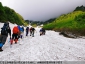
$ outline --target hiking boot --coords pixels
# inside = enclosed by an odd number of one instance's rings
[[[1,47],[0,50],[1,53],[3,51]]]
[[[13,43],[13,39],[11,39],[10,42],[11,46]]]
[[[14,43],[17,44],[17,42]]]
[[[12,45],[14,43],[9,43]]]
[[[41,37],[41,34],[40,35]]]
[[[17,44],[17,42],[14,43]]]
[[[15,39],[15,44],[17,44],[18,39]]]

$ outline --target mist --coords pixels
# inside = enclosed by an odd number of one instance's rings
[[[65,14],[71,12],[78,6],[84,5],[85,7],[85,0],[0,0],[0,3],[1,1],[3,6],[7,6],[13,9],[18,13],[26,20],[40,21],[44,21],[49,19],[57,17],[62,14]]]

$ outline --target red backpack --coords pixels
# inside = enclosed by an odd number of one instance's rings
[[[16,25],[13,29],[13,33],[19,33],[19,30],[17,26]]]

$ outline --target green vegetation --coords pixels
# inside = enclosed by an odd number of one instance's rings
[[[77,8],[73,11],[85,11],[85,7],[83,5],[81,6],[75,7]]]
[[[60,31],[60,32],[63,31],[63,32],[70,32],[75,34],[79,34],[79,35],[85,35],[85,11],[84,11],[84,8],[83,11],[82,10],[81,11],[78,11],[77,10],[72,12],[72,13],[64,14],[55,19],[54,21],[48,24],[44,25],[44,28],[48,30],[55,30],[55,31]],[[79,9],[78,9],[79,10]]]
[[[24,20],[22,16],[14,11],[15,10],[8,8],[10,7],[5,6],[4,7],[0,1],[0,22],[4,22],[3,23],[8,21],[12,23],[15,23],[19,25],[23,25],[26,26],[27,24]]]

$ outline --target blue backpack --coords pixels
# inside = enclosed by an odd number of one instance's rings
[[[24,27],[22,27],[23,32],[24,31]]]

